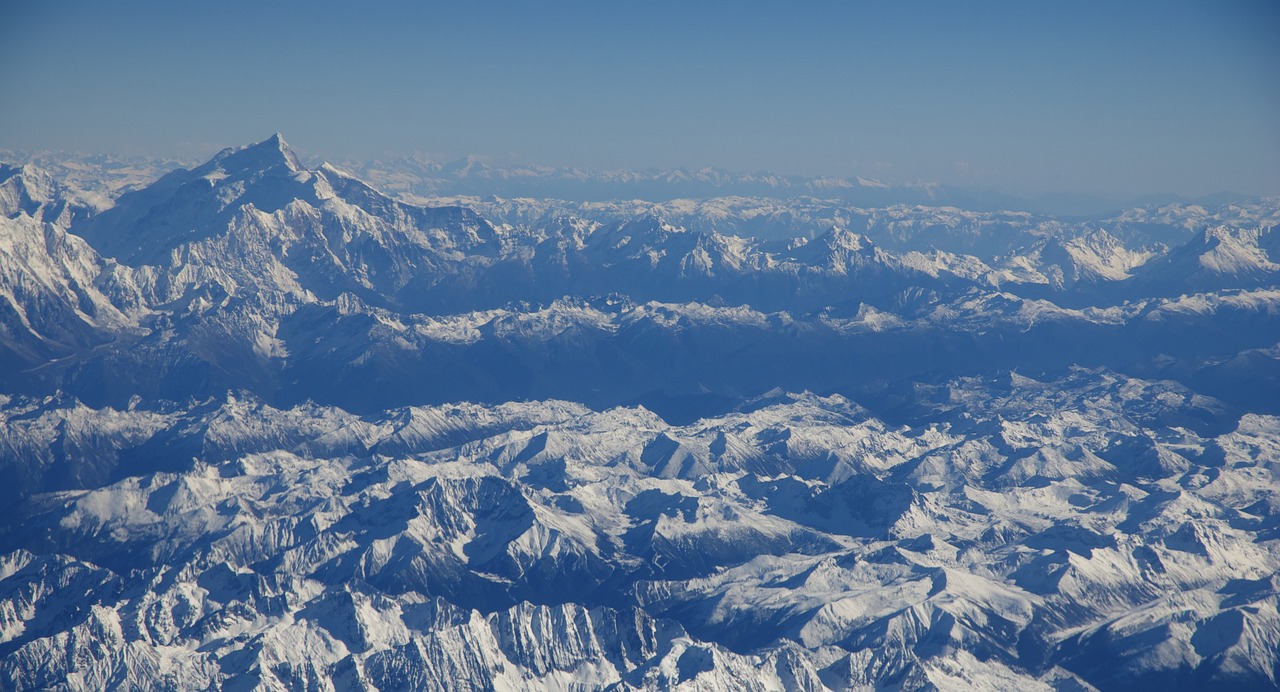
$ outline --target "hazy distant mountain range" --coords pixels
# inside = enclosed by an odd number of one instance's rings
[[[425,196],[456,195],[545,198],[596,202],[623,199],[636,199],[660,202],[681,199],[717,197],[764,197],[783,198],[812,197],[865,207],[900,205],[952,206],[977,211],[997,211],[1009,209],[1078,216],[1108,214],[1129,206],[1180,204],[1226,204],[1247,201],[1249,197],[1225,192],[1194,199],[1170,194],[1128,199],[1085,194],[1059,193],[1020,196],[982,188],[927,181],[890,184],[875,178],[789,175],[768,172],[742,173],[707,167],[702,169],[606,170],[592,168],[494,164],[477,157],[442,163],[419,155],[386,160],[342,162],[341,166],[388,193]]]
[[[647,175],[419,162],[305,166],[278,135],[186,169],[112,158],[25,157],[0,166],[0,672],[17,689],[426,689],[462,685],[482,689],[1129,689],[1274,689],[1280,671],[1280,199],[1155,204],[1083,218],[1057,217],[939,187],[697,171]]]
[[[522,198],[584,202],[609,202],[620,200],[663,202],[705,198],[758,197],[789,199],[809,197],[849,206],[871,208],[898,205],[950,206],[983,213],[1010,210],[1076,217],[1108,216],[1126,208],[1186,205],[1213,206],[1246,203],[1254,198],[1225,191],[1196,198],[1166,193],[1129,198],[1081,193],[1012,194],[995,190],[923,180],[892,184],[870,177],[811,176],[780,174],[766,171],[743,173],[713,168],[632,170],[492,162],[478,155],[444,162],[417,153],[389,159],[337,161],[336,165],[387,194],[400,198],[455,196]],[[106,203],[122,191],[143,186],[174,168],[198,165],[201,161],[137,156],[89,155],[54,151],[24,152],[0,149],[0,161],[33,163],[87,195],[92,203]],[[322,160],[302,157],[318,166]]]

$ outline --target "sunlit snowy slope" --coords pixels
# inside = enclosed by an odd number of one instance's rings
[[[405,186],[391,197],[334,165],[307,168],[278,135],[139,185],[135,168],[15,161],[0,167],[0,685],[6,689],[1095,689],[1275,689],[1280,679],[1280,220],[1277,200],[1141,208],[1090,219],[933,206],[859,180],[859,201],[815,181],[757,180],[761,197],[584,201],[438,194],[440,185]],[[477,185],[507,175],[479,169],[435,172]],[[693,175],[716,195],[716,171]]]

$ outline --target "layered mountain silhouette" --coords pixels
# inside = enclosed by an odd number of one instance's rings
[[[12,689],[871,689],[1275,688],[1280,664],[1276,481],[1280,458],[1280,207],[1274,199],[1140,208],[1091,219],[898,203],[858,207],[816,185],[808,196],[633,200],[391,196],[332,164],[306,168],[279,135],[137,186],[85,184],[89,163],[47,170],[18,160],[0,170],[0,674]]]

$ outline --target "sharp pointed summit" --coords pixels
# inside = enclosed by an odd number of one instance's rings
[[[312,178],[278,132],[261,142],[243,147],[224,149],[207,162],[192,169],[174,171],[147,187],[121,196],[113,208],[92,219],[77,231],[103,254],[130,263],[153,261],[181,244],[224,229],[229,218],[250,203],[260,211],[274,212],[296,199],[317,201]]]
[[[305,170],[301,162],[278,131],[268,138],[258,143],[239,148],[231,148],[223,150],[202,168],[214,166],[228,173],[237,172],[263,171],[282,166],[292,172]]]

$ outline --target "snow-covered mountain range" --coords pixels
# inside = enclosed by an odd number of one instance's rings
[[[814,188],[804,196],[584,201],[495,196],[439,197],[420,187],[392,196],[338,166],[305,167],[279,135],[138,185],[120,170],[16,160],[0,167],[0,557],[0,669],[15,689],[497,689],[1274,688],[1280,678],[1280,494],[1280,200],[1153,206],[1086,220],[906,203],[864,204]]]
[[[975,210],[1027,209],[1052,214],[1100,214],[1123,208],[1125,203],[1109,197],[1086,194],[1013,195],[983,188],[921,180],[890,183],[872,177],[806,176],[763,171],[740,173],[712,167],[636,170],[506,163],[475,156],[445,162],[419,153],[382,160],[341,162],[341,166],[385,191],[399,195],[494,195],[507,198],[551,198],[607,202],[615,200],[647,200],[658,202],[736,196],[792,199],[808,196],[866,207],[901,205],[949,206]],[[1215,205],[1247,201],[1245,197],[1225,192],[1194,199],[1168,195],[1154,195],[1133,201],[1130,205],[1210,204]]]

